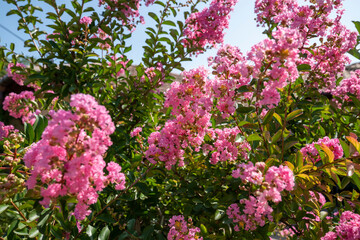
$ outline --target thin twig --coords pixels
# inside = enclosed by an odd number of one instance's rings
[[[11,198],[10,201],[13,207],[18,211],[22,218],[26,221],[28,221],[21,211],[20,210],[14,203]]]

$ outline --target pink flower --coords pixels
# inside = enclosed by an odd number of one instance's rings
[[[334,160],[341,158],[343,155],[343,150],[340,144],[339,139],[335,138],[336,139],[331,139],[327,136],[321,139],[320,139],[316,142],[314,142],[310,144],[308,144],[300,150],[304,157],[307,157],[315,163],[321,160],[318,151],[315,147],[315,143],[321,146],[323,144],[329,148],[334,154]]]
[[[237,1],[238,0],[213,0],[210,4],[209,8],[206,8],[199,12],[192,13],[189,18],[187,18],[185,22],[187,26],[184,31],[184,35],[189,39],[191,43],[195,45],[196,47],[203,48],[208,45],[215,46],[223,42],[224,32],[223,34],[224,29],[228,28],[230,15],[229,15]],[[190,45],[186,39],[185,44]]]
[[[139,136],[139,133],[142,132],[142,128],[140,127],[136,127],[130,134],[131,137]]]
[[[336,232],[329,232],[320,240],[331,240],[335,239],[346,240],[356,240],[360,239],[360,215],[357,214],[349,211],[344,211],[341,216],[340,219],[338,226],[336,226],[335,231]]]
[[[16,65],[13,63],[9,63],[6,70],[7,70],[7,74],[9,78],[10,76],[18,85],[23,86],[24,84],[25,79],[26,81],[26,76],[22,74],[18,73],[18,71],[13,70],[14,65],[15,66],[22,69],[26,68],[26,66],[24,64],[20,63],[16,63]]]
[[[197,239],[202,240],[203,238],[198,236],[198,233],[200,233],[200,229],[196,227],[192,227],[192,225],[187,223],[182,215],[177,215],[179,216],[173,216],[169,221],[170,225],[169,223],[170,230],[167,236],[167,240],[176,240],[180,239],[195,240]]]
[[[40,188],[43,199],[41,203],[46,206],[52,202],[56,203],[57,199],[62,196],[71,196],[76,197],[77,201],[74,212],[75,217],[80,221],[86,218],[91,212],[88,207],[97,201],[98,196],[97,192],[103,190],[110,182],[115,184],[115,189],[120,190],[125,189],[125,176],[121,171],[121,167],[116,163],[110,162],[106,168],[108,172],[107,177],[104,172],[106,164],[103,157],[108,147],[112,145],[110,135],[114,132],[115,127],[107,110],[96,102],[95,98],[89,95],[81,94],[76,94],[71,96],[70,101],[70,105],[74,111],[68,111],[62,110],[49,112],[51,119],[44,131],[41,140],[31,146],[24,157],[25,165],[31,169],[31,175],[26,183],[29,189],[33,189],[39,181]]]
[[[6,125],[2,122],[0,120],[0,141],[4,140],[3,139],[8,137],[11,132],[18,132],[18,130],[14,129],[15,128],[11,125]]]
[[[263,172],[265,168],[265,163],[259,162],[254,165],[251,161],[248,164],[242,163],[238,165],[236,170],[233,171],[232,176],[235,178],[239,178],[243,180],[243,185],[240,187],[247,189],[247,185],[251,184],[249,190],[256,186],[256,191],[246,199],[240,199],[240,208],[238,204],[232,204],[226,212],[229,218],[233,220],[233,222],[239,224],[234,227],[234,231],[240,231],[239,227],[254,231],[258,225],[263,227],[266,223],[266,219],[269,221],[274,221],[271,214],[273,210],[269,204],[270,201],[278,204],[282,199],[281,192],[285,190],[290,191],[294,188],[294,177],[292,171],[287,167],[282,165],[278,167],[273,166],[269,168],[264,177],[263,176]]]
[[[92,23],[92,19],[90,17],[86,16],[84,16],[84,17],[80,19],[79,23],[81,24],[90,25]]]
[[[33,124],[35,120],[35,118],[34,114],[38,114],[39,110],[35,110],[36,107],[33,102],[35,99],[33,92],[29,91],[24,91],[18,94],[12,92],[7,96],[6,96],[4,101],[3,104],[3,109],[9,112],[10,116],[17,118],[21,118],[23,122],[27,122],[28,123]]]

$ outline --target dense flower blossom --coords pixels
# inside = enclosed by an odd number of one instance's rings
[[[213,0],[210,4],[209,8],[204,8],[201,12],[197,12],[193,13],[187,18],[185,22],[187,26],[184,31],[184,35],[191,41],[191,44],[186,41],[184,42],[188,45],[193,44],[197,47],[203,48],[208,45],[213,46],[223,43],[224,29],[228,28],[230,15],[229,15],[237,1],[238,0]]]
[[[18,85],[22,86],[24,85],[24,81],[26,78],[26,76],[17,72],[18,71],[14,71],[13,68],[15,66],[23,69],[27,66],[21,63],[16,63],[16,65],[13,63],[9,63],[6,70],[7,70],[7,74],[9,78],[10,76]]]
[[[249,71],[248,67],[246,63],[246,59],[241,52],[239,48],[229,45],[224,45],[218,50],[217,55],[213,58],[208,59],[209,64],[213,69],[213,73],[215,76],[213,87],[214,97],[218,98],[217,106],[218,110],[222,112],[222,117],[224,118],[228,117],[235,112],[235,103],[239,97],[236,93],[236,89],[240,88],[242,86],[249,84],[250,81],[249,76]]]
[[[186,220],[185,222],[184,216],[180,215],[176,216],[173,216],[169,221],[170,225],[169,223],[170,230],[167,236],[167,240],[180,240],[178,239],[194,240],[198,239],[201,240],[204,238],[200,237],[199,238],[200,229],[196,227],[192,226],[192,225],[191,221],[189,224]]]
[[[8,134],[12,132],[16,132],[19,130],[14,129],[14,126],[10,125],[6,125],[2,122],[0,120],[0,141],[4,140],[3,139],[8,137],[10,135]]]
[[[281,201],[281,192],[285,190],[292,191],[294,187],[294,176],[291,170],[286,166],[282,166],[277,167],[273,166],[269,168],[264,177],[265,163],[259,162],[254,165],[251,161],[247,164],[243,163],[239,164],[232,174],[233,178],[240,178],[246,186],[249,183],[260,187],[257,191],[247,199],[240,199],[240,206],[237,204],[232,204],[227,210],[228,217],[233,220],[233,222],[237,224],[234,229],[238,232],[242,227],[246,230],[255,230],[259,224],[259,226],[264,226],[266,222],[265,219],[272,221],[273,219],[271,214],[273,210],[269,204],[271,202],[277,203]]]
[[[104,5],[105,5],[105,8],[109,10],[121,12],[121,13],[126,18],[120,17],[119,16],[119,21],[121,21],[123,25],[127,25],[128,26],[133,30],[138,20],[140,19],[140,22],[144,23],[143,18],[139,13],[139,9],[141,4],[140,0],[123,1],[115,0],[111,0],[113,6],[107,5],[106,1],[102,0],[99,0],[99,6]],[[154,3],[155,0],[145,0],[145,5],[148,6]],[[135,8],[132,7],[135,6]]]
[[[165,103],[165,107],[172,107],[172,115],[176,118],[166,122],[164,128],[159,132],[152,132],[148,139],[149,147],[146,153],[147,158],[153,163],[160,161],[165,162],[166,167],[169,168],[177,163],[180,167],[184,165],[183,159],[184,149],[192,147],[195,151],[199,151],[207,130],[211,125],[209,121],[211,117],[210,111],[212,105],[212,101],[210,97],[211,81],[207,79],[207,70],[201,68],[182,73],[184,76],[183,83],[173,82],[167,96]]]
[[[349,73],[351,74],[350,78],[344,79],[341,81],[340,85],[333,90],[332,94],[337,97],[342,101],[347,102],[347,101],[351,101],[351,98],[347,95],[350,94],[354,94],[356,98],[360,100],[360,70],[357,70],[354,72]]]
[[[345,64],[350,63],[349,58],[344,54],[354,47],[356,43],[357,34],[350,31],[344,26],[340,22],[343,13],[342,6],[342,0],[312,1],[304,5],[299,4],[297,0],[286,0],[282,1],[276,0],[256,0],[255,5],[255,12],[257,15],[258,24],[270,26],[272,22],[280,25],[279,26],[298,30],[301,42],[301,46],[299,47],[302,57],[296,61],[299,64],[305,64],[310,65],[312,73],[312,77],[307,80],[307,85],[318,88],[322,91],[331,91],[335,86],[337,76],[343,72]],[[310,39],[316,39],[320,44],[311,45]]]
[[[240,178],[244,183],[248,183],[249,182],[257,185],[261,185],[264,179],[263,180],[263,175],[262,171],[258,168],[258,165],[254,166],[255,165],[251,162],[250,162],[246,164],[244,163],[242,163],[237,166],[237,169],[232,172],[232,176],[235,178]]]
[[[5,99],[3,103],[3,109],[9,112],[10,116],[17,118],[21,118],[23,122],[27,122],[32,124],[35,120],[34,115],[35,113],[39,113],[39,109],[38,111],[35,110],[36,106],[31,102],[35,100],[35,97],[33,93],[34,92],[29,91],[24,91],[18,94],[14,93],[10,93],[9,95],[5,97]]]
[[[340,144],[339,139],[335,138],[336,139],[331,139],[327,136],[321,139],[320,139],[316,142],[314,142],[310,144],[308,144],[300,150],[304,157],[308,157],[309,159],[315,163],[321,160],[321,158],[319,155],[318,151],[315,147],[315,143],[316,144],[320,146],[323,144],[329,148],[334,154],[334,160],[341,158],[343,155],[343,150]]]
[[[297,79],[299,75],[296,63],[299,57],[299,51],[298,49],[301,43],[301,39],[298,30],[279,27],[273,34],[274,39],[266,39],[258,44],[254,45],[251,50],[247,55],[248,61],[252,62],[252,77],[263,83],[263,90],[258,89],[257,99],[260,100],[257,104],[271,108],[277,105],[280,100],[280,95],[277,89],[284,87]],[[268,63],[265,69],[261,70],[264,62]]]
[[[70,104],[74,111],[60,110],[56,112],[51,110],[49,114],[51,118],[48,125],[44,131],[40,141],[32,145],[24,157],[25,165],[31,169],[31,175],[27,182],[28,189],[33,189],[40,181],[41,193],[43,197],[42,204],[48,206],[51,202],[55,203],[58,197],[69,195],[76,197],[77,201],[74,213],[77,220],[83,220],[86,216],[90,214],[89,206],[97,201],[98,196],[97,192],[107,186],[109,182],[114,183],[117,190],[125,189],[125,178],[124,174],[120,172],[122,168],[116,163],[110,162],[106,168],[109,174],[105,176],[104,169],[106,164],[102,158],[107,149],[112,143],[109,136],[114,132],[115,128],[110,116],[104,106],[99,105],[93,97],[85,94],[77,94],[71,96]]]
[[[215,150],[212,154],[210,161],[213,165],[220,161],[233,161],[237,160],[239,152],[243,159],[247,160],[248,158],[247,152],[251,150],[250,144],[246,141],[236,141],[236,137],[239,133],[240,135],[240,131],[237,127],[235,128],[215,129],[212,134],[216,140],[214,143],[214,150]]]
[[[338,224],[339,225],[335,227],[335,232],[328,232],[325,236],[320,239],[322,240],[333,240],[337,239],[344,240],[356,240],[360,239],[360,215],[357,214],[349,211],[346,211],[341,214],[340,220]]]
[[[136,127],[130,134],[131,137],[139,136],[140,132],[142,132],[142,128],[140,127]]]
[[[92,19],[90,17],[84,16],[85,17],[81,18],[79,22],[81,23],[79,24],[83,24],[90,25],[92,23]]]

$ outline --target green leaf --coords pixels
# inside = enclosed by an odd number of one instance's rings
[[[21,17],[21,15],[20,11],[19,11],[15,9],[11,10],[5,15],[7,16],[14,15],[15,14]]]
[[[30,238],[34,238],[40,233],[38,229],[35,227],[33,227],[29,232],[29,236]]]
[[[255,108],[253,107],[239,107],[235,110],[239,113],[248,113],[253,112]]]
[[[24,124],[24,131],[29,144],[33,143],[33,142],[35,135],[34,130],[31,124],[25,123]]]
[[[128,221],[127,225],[127,229],[130,231],[131,231],[135,228],[135,224],[136,220],[134,219],[132,219]]]
[[[360,60],[360,54],[358,50],[354,48],[355,49],[351,49],[347,52],[350,54],[354,57]]]
[[[105,226],[100,233],[98,237],[98,240],[105,240],[109,239],[110,233],[110,231],[108,227],[109,226]]]
[[[282,127],[283,123],[281,117],[281,116],[276,113],[274,113],[273,116],[278,122]]]
[[[265,116],[263,121],[263,125],[265,125],[269,123],[272,119],[273,115],[275,111],[274,107],[273,109],[269,110]]]
[[[259,141],[263,139],[257,134],[255,133],[253,134],[251,134],[251,135],[247,137],[247,141],[250,142],[255,141]]]
[[[42,227],[45,223],[46,225],[47,220],[48,220],[52,213],[52,210],[50,209],[45,209],[41,214],[40,219],[39,217],[39,221],[37,225],[38,227]]]
[[[143,231],[142,236],[141,234],[141,239],[145,240],[149,240],[152,239],[152,234],[154,231],[154,227],[150,225],[151,226],[147,226]]]
[[[4,212],[9,206],[10,205],[0,205],[0,214]]]
[[[360,21],[352,21],[354,24],[359,34],[360,34]]]
[[[354,182],[359,190],[360,190],[360,179],[357,173],[354,173],[351,178]]]
[[[307,64],[302,64],[297,67],[298,71],[310,71],[311,70],[311,66]]]
[[[86,230],[86,234],[90,237],[91,240],[94,239],[95,236],[94,236],[96,233],[97,228],[93,227],[90,225],[89,224]]]
[[[301,151],[298,151],[296,154],[296,166],[299,170],[300,169],[303,167],[303,161],[304,163],[303,157],[303,153],[302,155]]]
[[[349,151],[349,147],[347,143],[341,139],[340,138],[340,143],[344,153],[345,157],[349,157],[350,153]]]
[[[214,220],[218,220],[222,218],[224,215],[224,211],[219,209],[217,209],[215,213],[215,215]]]
[[[201,233],[207,235],[208,233],[208,231],[206,227],[204,226],[206,225],[201,224],[200,227]]]
[[[7,235],[10,235],[13,231],[17,225],[19,221],[20,220],[14,220],[10,225],[7,231]]]
[[[286,121],[289,121],[294,119],[299,116],[303,114],[303,110],[301,109],[297,109],[299,110],[296,110],[292,112],[289,114],[288,115],[286,119]]]
[[[169,20],[167,20],[162,23],[165,25],[167,25],[176,27],[176,24],[173,22]]]
[[[114,223],[116,222],[113,218],[109,213],[104,213],[97,217],[98,219],[103,221],[107,223]]]
[[[280,138],[282,134],[282,129],[279,129],[272,138],[271,143],[276,143]]]
[[[159,23],[159,19],[157,15],[155,13],[151,12],[149,12],[148,15],[152,18],[158,23]]]
[[[348,94],[348,95],[351,99],[353,103],[354,103],[356,107],[360,108],[360,102],[357,98],[357,97],[352,94]]]

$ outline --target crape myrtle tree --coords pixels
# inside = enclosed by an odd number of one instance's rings
[[[224,33],[237,0],[142,1],[136,0],[99,0],[95,6],[91,0],[71,1],[65,5],[52,0],[43,0],[36,3],[47,7],[45,27],[38,13],[43,10],[29,1],[5,0],[13,9],[7,14],[18,16],[18,29],[28,34],[29,38],[24,44],[37,57],[26,57],[16,53],[13,45],[0,47],[0,68],[19,85],[29,86],[30,90],[7,95],[2,108],[9,116],[2,115],[0,125],[0,239],[268,239],[277,235],[287,239],[360,239],[360,144],[357,139],[360,134],[360,71],[354,72],[345,80],[341,74],[348,63],[347,51],[359,58],[357,33],[350,31],[340,23],[343,12],[341,0],[255,0],[256,21],[267,37],[245,53],[235,46],[223,44]],[[134,67],[129,41],[139,23],[147,25],[142,62]],[[217,48],[217,52],[204,67],[184,70],[183,63],[211,48]],[[149,12],[150,20],[145,23],[138,10],[154,4],[158,12]],[[21,119],[25,128],[17,130],[9,122],[10,117]],[[175,81],[171,74],[175,70],[181,70],[182,81]],[[355,23],[360,33],[360,22]]]

